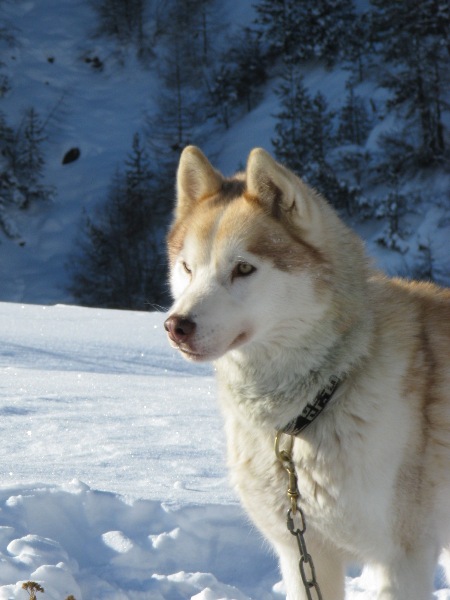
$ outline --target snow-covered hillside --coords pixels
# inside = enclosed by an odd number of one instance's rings
[[[227,479],[222,425],[215,401],[215,387],[210,368],[185,362],[166,344],[162,315],[61,306],[55,307],[0,303],[0,367],[2,372],[0,406],[2,441],[0,496],[0,600],[27,599],[27,593],[20,588],[23,581],[34,580],[46,589],[41,600],[64,600],[70,593],[80,600],[283,600],[282,589],[274,556],[242,512]],[[346,600],[372,600],[373,579],[370,571],[360,574],[356,568],[348,572]],[[450,593],[437,574],[435,600],[450,600]]]
[[[83,210],[91,215],[95,205],[104,202],[112,176],[118,165],[122,165],[130,149],[134,132],[143,130],[146,114],[151,114],[160,93],[157,61],[144,69],[130,49],[118,54],[116,44],[104,38],[94,36],[95,14],[88,0],[74,0],[69,3],[56,0],[22,0],[18,2],[2,2],[0,16],[3,26],[14,35],[15,42],[9,47],[2,46],[2,73],[9,78],[11,88],[0,101],[0,109],[17,129],[27,108],[34,107],[45,123],[45,184],[55,189],[52,203],[11,215],[21,236],[13,241],[0,232],[0,300],[49,303],[74,302],[66,288],[69,281],[66,265],[72,250]],[[450,283],[447,257],[450,253],[450,176],[439,177],[413,178],[407,193],[411,210],[405,218],[406,241],[401,241],[405,254],[384,249],[376,241],[385,226],[384,222],[355,223],[367,242],[368,250],[382,268],[395,273],[408,272],[408,265],[421,257],[432,256],[438,281]],[[242,167],[251,148],[260,145],[272,152],[275,122],[280,100],[274,91],[279,81],[275,72],[260,91],[260,101],[250,113],[242,111],[227,131],[217,126],[204,132],[202,148],[227,175]],[[348,72],[338,67],[331,71],[314,64],[304,68],[305,81],[312,94],[323,92],[331,109],[337,111],[343,106]],[[221,7],[223,21],[238,27],[252,24],[255,16],[252,0],[236,3],[230,0]],[[367,81],[358,88],[377,107],[381,106],[386,91]],[[366,150],[373,150],[377,138],[393,121],[378,116],[366,145]],[[74,146],[82,153],[72,164],[62,165],[63,155]],[[416,206],[413,199],[421,195],[421,202]],[[101,61],[101,69],[96,67],[96,60]]]
[[[111,178],[118,164],[123,161],[131,145],[133,133],[143,126],[144,110],[150,108],[155,91],[151,74],[137,67],[126,69],[121,68],[107,43],[100,45],[89,37],[93,29],[93,13],[88,1],[78,0],[69,3],[56,0],[3,3],[1,8],[7,23],[16,34],[17,44],[7,52],[4,71],[11,80],[12,89],[0,104],[0,109],[13,116],[18,125],[25,109],[34,105],[44,120],[50,117],[46,130],[46,183],[54,187],[56,194],[51,205],[36,208],[32,216],[21,211],[15,216],[24,246],[1,236],[0,255],[0,270],[2,282],[1,298],[16,301],[52,303],[68,300],[66,262],[72,248],[83,209],[89,210],[104,198]],[[80,148],[80,158],[71,164],[61,165],[64,154],[73,147]],[[104,70],[99,74],[87,60],[99,55],[105,60]]]

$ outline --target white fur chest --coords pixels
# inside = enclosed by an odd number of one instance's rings
[[[353,431],[349,423],[344,440],[337,431],[333,414],[322,414],[315,426],[322,428],[322,435],[310,435],[295,439],[293,453],[301,499],[300,503],[305,513],[308,528],[316,533],[323,540],[351,558],[360,560],[377,559],[377,548],[386,547],[383,537],[387,535],[390,505],[396,468],[393,462],[386,464],[381,479],[379,465],[384,458],[371,453],[370,438],[364,439]],[[290,536],[286,528],[286,515],[290,504],[287,495],[288,475],[276,457],[274,449],[275,429],[255,427],[251,422],[243,420],[224,397],[222,405],[225,418],[228,447],[228,458],[232,481],[239,493],[243,504],[256,525],[273,544],[287,544]]]

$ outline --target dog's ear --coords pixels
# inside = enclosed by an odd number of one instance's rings
[[[195,203],[202,199],[216,194],[221,188],[223,181],[222,175],[216,170],[212,166],[203,153],[196,146],[187,146],[183,151],[181,155],[177,175],[177,199],[176,216],[179,218],[188,213]]]
[[[313,198],[310,198],[311,193],[305,184],[291,172],[278,163],[264,150],[256,147],[249,155],[246,172],[247,176],[247,193],[251,196],[257,198],[259,203],[273,216],[278,219],[287,219],[304,228],[308,229],[318,217],[318,208]]]

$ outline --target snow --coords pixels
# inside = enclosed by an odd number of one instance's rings
[[[149,69],[144,69],[133,54],[133,48],[118,50],[114,43],[94,36],[95,14],[90,3],[85,0],[62,2],[58,0],[25,0],[21,2],[3,2],[0,18],[6,29],[15,33],[16,45],[2,52],[2,72],[11,80],[11,91],[1,100],[0,107],[11,126],[18,127],[27,108],[34,106],[46,124],[47,143],[45,147],[46,169],[45,184],[54,187],[56,194],[51,205],[20,212],[9,220],[20,233],[21,245],[0,233],[0,277],[2,281],[0,300],[43,304],[74,303],[68,290],[69,278],[66,266],[74,250],[78,227],[84,211],[92,215],[96,205],[105,201],[112,176],[130,152],[133,134],[145,130],[146,117],[154,110],[160,86],[157,72],[158,61]],[[420,239],[431,239],[430,254],[437,265],[435,277],[443,285],[450,283],[446,258],[450,251],[448,193],[450,177],[441,172],[422,181],[413,181],[412,193],[422,195],[421,204],[413,209],[424,218],[418,236],[411,227],[404,245],[408,247],[407,255],[387,250],[375,242],[383,232],[383,223],[355,224],[367,242],[369,250],[381,267],[391,273],[406,271],[409,264],[421,259]],[[227,131],[210,123],[202,134],[205,141],[201,148],[227,176],[244,165],[249,151],[257,145],[271,151],[279,102],[275,90],[280,81],[275,74],[261,91],[261,103],[250,113],[243,112]],[[329,71],[314,63],[305,67],[305,82],[313,95],[320,91],[326,95],[330,108],[338,112],[346,98],[345,84],[350,73],[341,68]],[[374,127],[365,147],[376,152],[378,137],[393,126],[392,117],[382,111],[387,91],[369,80],[357,86],[356,92],[370,98],[377,107]],[[255,14],[252,0],[237,2],[226,0],[221,8],[229,40],[238,28],[251,24]],[[64,155],[72,146],[81,149],[80,159],[68,165],[60,164]],[[96,69],[87,60],[97,57],[103,62],[103,70]]]
[[[105,198],[110,181],[118,165],[122,164],[131,148],[133,134],[142,129],[146,112],[150,111],[157,88],[153,74],[136,67],[123,68],[122,60],[112,44],[91,37],[95,15],[87,0],[74,0],[70,3],[57,0],[29,0],[20,3],[10,2],[4,3],[0,17],[5,19],[6,27],[15,32],[18,43],[1,57],[4,64],[2,71],[12,82],[11,92],[1,100],[0,108],[13,126],[18,127],[27,108],[34,105],[43,121],[48,121],[45,130],[48,140],[45,146],[46,166],[46,184],[56,188],[56,197],[53,204],[34,209],[34,214],[20,212],[16,217],[17,226],[26,245],[20,247],[17,242],[0,235],[0,274],[3,283],[1,296],[3,300],[45,303],[69,302],[74,300],[67,291],[68,277],[66,265],[77,234],[77,228],[84,210],[89,212]],[[81,154],[79,160],[67,165],[60,164],[64,155],[71,147],[79,147]],[[97,56],[105,63],[103,71],[96,70],[84,59]],[[131,54],[127,59],[129,64],[133,59]]]
[[[0,496],[0,600],[25,599],[28,593],[21,588],[23,581],[34,580],[44,587],[43,600],[64,600],[70,593],[78,600],[280,600],[284,597],[275,557],[241,509],[227,477],[223,428],[215,400],[216,390],[211,366],[185,363],[166,342],[162,314],[92,309],[61,305],[49,306],[0,303],[1,342],[0,367],[2,372],[0,403],[2,450]],[[374,600],[374,573],[354,569],[348,572],[346,600]],[[435,599],[450,600],[450,593],[437,573]]]
[[[66,261],[71,252],[80,216],[105,198],[111,176],[130,150],[133,134],[141,129],[157,93],[156,74],[133,64],[133,55],[120,56],[113,45],[90,36],[94,15],[87,0],[27,0],[2,3],[2,17],[19,42],[1,57],[13,86],[0,107],[17,128],[25,110],[33,104],[48,123],[46,184],[56,187],[54,203],[14,216],[24,244],[0,236],[0,299],[8,302],[0,303],[0,405],[2,449],[0,489],[0,600],[27,599],[21,583],[31,578],[46,588],[42,600],[64,600],[70,593],[78,600],[278,600],[284,597],[275,557],[244,514],[228,482],[222,421],[215,402],[216,389],[211,366],[186,364],[166,343],[162,314],[91,309],[68,306]],[[254,145],[270,149],[278,103],[273,80],[264,91],[262,103],[227,131],[217,131],[203,148],[227,175],[240,168]],[[442,265],[449,253],[448,178],[436,178],[432,188],[442,200],[443,210],[424,205],[423,218],[411,224],[419,244],[430,246]],[[345,73],[339,72],[332,77],[316,68],[305,74],[313,92],[329,90],[328,99],[336,111],[344,101]],[[353,568],[348,572],[346,600],[373,600],[375,574]],[[377,225],[361,225],[371,254],[398,271],[392,254],[376,245]],[[252,20],[252,2],[225,1],[225,11],[233,9],[236,23],[244,25]],[[450,592],[437,572],[434,600],[450,600]],[[66,151],[75,146],[81,149],[80,159],[66,167],[60,163]],[[103,72],[96,71],[85,59],[97,56],[104,62]],[[387,123],[381,120],[367,145],[371,146]],[[377,101],[383,92],[374,88],[372,97]],[[436,273],[444,281],[447,273]]]

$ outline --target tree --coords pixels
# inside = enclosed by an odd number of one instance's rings
[[[115,39],[121,47],[125,47],[131,45],[135,46],[139,58],[146,59],[151,50],[151,45],[147,38],[145,31],[146,12],[149,4],[148,0],[91,0],[91,4],[97,15],[97,34],[106,36]]]
[[[346,38],[346,42],[342,48],[343,59],[347,63],[347,67],[355,73],[360,84],[364,79],[365,72],[370,63],[373,52],[373,47],[371,33],[371,13],[368,11],[361,14],[355,14],[352,22],[347,24],[348,28]]]
[[[266,60],[262,53],[259,37],[255,32],[248,28],[244,28],[240,34],[235,36],[233,46],[223,53],[219,62],[219,67],[213,70],[208,87],[208,114],[215,117],[218,122],[223,124],[227,130],[233,116],[243,104],[249,113],[255,106],[259,97],[259,89],[267,79]]]
[[[352,24],[355,18],[353,0],[317,0],[313,2],[290,0],[261,0],[255,6],[257,17],[256,21],[264,41],[267,46],[269,54],[274,57],[282,56],[286,59],[295,60],[308,60],[312,58],[320,58],[325,60],[328,65],[334,64],[342,55],[348,40]]]
[[[42,180],[44,173],[45,162],[43,148],[45,137],[43,133],[44,127],[36,111],[32,107],[26,111],[20,126],[16,131],[10,124],[6,115],[0,110],[0,228],[6,236],[23,244],[20,234],[15,221],[15,210],[25,208],[35,200],[45,200],[50,198],[53,192],[50,188],[43,185]],[[0,52],[9,51],[17,44],[14,26],[0,17]],[[7,75],[0,72],[0,99],[7,95],[11,88],[11,82]],[[4,65],[0,55],[0,71]]]
[[[213,117],[227,129],[229,128],[233,111],[237,103],[237,92],[233,80],[233,72],[229,66],[222,64],[212,75],[212,81],[208,89],[208,116]]]
[[[290,63],[286,63],[283,75],[283,80],[276,92],[280,100],[281,111],[276,114],[277,120],[275,127],[277,137],[272,142],[277,158],[288,165],[292,169],[298,173],[302,173],[311,158],[308,146],[309,124],[309,116],[312,110],[312,102],[308,92],[304,85],[302,76],[299,69]]]
[[[17,44],[16,33],[14,26],[0,15],[0,51],[2,52],[6,50],[9,51]],[[9,77],[3,73],[0,73],[0,99],[4,97],[11,89],[11,85]],[[0,57],[0,71],[4,66],[4,62]]]
[[[172,167],[183,147],[192,142],[195,128],[204,122],[204,115],[207,99],[204,58],[205,46],[204,34],[199,35],[199,26],[204,23],[204,14],[211,0],[170,0],[167,6],[167,22],[165,32],[165,43],[159,61],[161,82],[156,100],[156,112],[147,118],[148,141],[158,159]]]
[[[267,47],[268,55],[274,58],[282,55],[285,59],[294,56],[301,42],[301,34],[299,28],[300,23],[299,10],[299,3],[295,0],[261,0],[254,5],[257,13],[256,23],[262,35],[264,43]]]
[[[219,24],[222,19],[220,18],[216,3],[212,0],[188,0],[183,3],[188,9],[192,15],[193,21],[192,25],[193,31],[193,39],[197,42],[198,50],[201,60],[201,64],[205,67],[209,67],[213,63],[216,53],[215,46],[215,42],[219,29]]]
[[[354,144],[360,146],[364,143],[370,130],[370,122],[366,108],[363,100],[355,94],[353,86],[351,82],[346,82],[347,94],[345,103],[339,115],[338,138],[340,142]]]
[[[282,83],[277,91],[280,98],[281,111],[276,115],[278,120],[275,126],[277,136],[272,141],[277,158],[306,179],[312,185],[317,187],[337,207],[342,206],[344,191],[327,159],[327,152],[331,147],[333,140],[332,123],[333,115],[328,109],[326,101],[323,95],[318,93],[312,98],[305,86],[298,66],[287,63]]]
[[[259,37],[255,32],[248,28],[244,28],[240,35],[237,35],[232,48],[227,52],[228,60],[233,66],[232,83],[235,90],[237,102],[245,102],[248,113],[254,108],[258,95],[257,89],[267,80],[266,63],[262,53]]]
[[[386,219],[386,225],[383,231],[376,238],[377,243],[389,249],[405,254],[409,248],[408,244],[403,240],[407,232],[403,230],[403,226],[401,219],[406,213],[408,209],[408,198],[396,188],[392,188],[386,196],[379,199],[377,208],[376,217]]]
[[[26,111],[22,122],[16,134],[14,143],[10,150],[10,160],[13,172],[18,184],[18,189],[23,197],[22,208],[27,208],[33,203],[47,201],[52,197],[54,192],[52,188],[43,184],[42,180],[44,176],[45,160],[43,145],[46,140],[43,123],[35,109],[31,107]]]
[[[310,57],[323,58],[329,67],[341,59],[351,37],[352,27],[355,21],[355,13],[353,0],[316,0],[316,2],[301,2],[303,10],[301,15],[303,30],[302,40],[312,40],[305,46],[304,55]]]
[[[181,59],[176,58],[167,62],[168,69],[167,73],[174,74],[173,86],[162,85],[157,100],[157,110],[146,118],[146,137],[150,151],[160,165],[158,177],[169,174],[172,179],[181,150],[187,145],[194,142],[194,133],[196,126],[200,124],[201,107],[198,101],[198,94],[193,90],[185,87],[183,80]]]
[[[200,75],[202,70],[211,66],[216,55],[216,46],[215,39],[218,34],[220,18],[216,3],[212,0],[168,0],[165,4],[165,19],[161,26],[166,47],[166,52],[173,55],[175,49],[182,57],[186,77],[193,73]]]
[[[0,158],[5,166],[11,160],[12,154],[12,149],[14,145],[15,140],[15,136],[13,128],[8,124],[5,114],[0,110]]]
[[[398,142],[397,151],[402,151],[404,168],[410,168],[414,166],[424,167],[448,160],[448,143],[446,136],[444,112],[448,110],[448,105],[444,100],[449,88],[448,60],[450,53],[449,37],[450,23],[450,11],[447,4],[437,0],[429,0],[425,2],[418,0],[405,0],[401,2],[391,2],[387,0],[372,0],[373,10],[373,35],[378,45],[379,52],[385,61],[387,69],[381,74],[381,83],[393,93],[387,106],[397,111],[404,121],[404,127],[391,136],[388,135],[383,139],[392,145]]]
[[[82,251],[75,254],[69,266],[72,273],[71,293],[84,305],[143,310],[150,304],[160,304],[166,298],[165,285],[166,274],[165,261],[161,249],[163,234],[163,221],[147,153],[138,134],[133,137],[132,150],[125,164],[126,168],[124,173],[117,171],[114,176],[105,203],[99,206],[93,218],[85,217],[78,242]]]
[[[20,236],[11,214],[13,207],[21,207],[24,201],[23,197],[18,191],[18,183],[13,171],[11,164],[11,155],[15,138],[13,129],[8,125],[4,114],[0,111],[0,228],[6,236],[12,239],[19,239]]]

